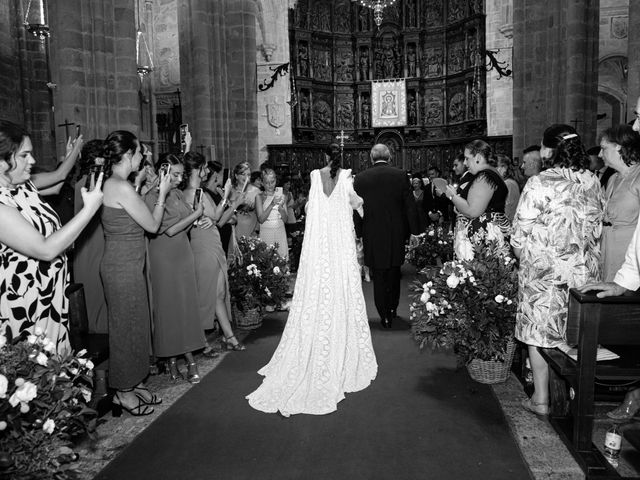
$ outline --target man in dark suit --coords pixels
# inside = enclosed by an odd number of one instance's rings
[[[412,196],[407,176],[403,171],[388,164],[390,153],[386,145],[376,144],[372,149],[370,155],[373,166],[355,176],[354,189],[364,200],[364,217],[360,224],[363,240],[364,262],[371,270],[374,289],[374,302],[380,316],[383,328],[391,328],[391,324],[396,315],[400,293],[400,268],[405,258],[405,245],[410,233],[417,234],[417,214],[415,202]]]
[[[435,224],[437,225],[449,221],[449,202],[444,194],[439,194],[433,183],[433,179],[442,177],[439,167],[432,166],[427,171],[428,181],[424,186],[424,190],[422,206],[430,224]]]
[[[616,171],[616,170],[605,165],[602,159],[599,155],[601,150],[599,146],[595,146],[588,149],[587,153],[589,156],[590,164],[589,168],[592,172],[598,176],[601,185],[603,189],[606,189],[607,184],[610,178]]]

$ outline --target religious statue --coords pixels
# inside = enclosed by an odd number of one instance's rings
[[[382,66],[383,78],[394,78],[396,75],[395,62],[396,64],[396,54],[391,45],[387,45],[384,50],[383,55],[383,62]]]
[[[297,7],[295,10],[296,20],[296,24],[299,28],[306,29],[307,27],[307,7],[306,2],[299,2]]]
[[[416,77],[416,48],[413,44],[409,46],[407,55],[408,75],[410,77]]]
[[[361,31],[368,31],[370,28],[370,9],[366,7],[361,6],[359,10],[359,27]]]
[[[362,128],[369,128],[370,126],[370,104],[367,98],[364,98],[361,107],[361,124]]]
[[[323,100],[319,100],[315,102],[313,109],[313,124],[314,128],[322,130],[326,130],[331,127],[331,123],[332,112],[331,108],[327,102]]]
[[[425,77],[433,77],[442,75],[443,57],[443,52],[442,48],[432,48],[427,49],[423,57],[423,68],[422,72]]]
[[[350,18],[349,11],[350,5],[343,3],[339,3],[335,8],[334,16],[335,20],[335,31],[347,33],[350,32]]]
[[[310,126],[309,119],[309,101],[308,97],[305,93],[301,93],[300,100],[300,110],[301,126]]]
[[[360,80],[369,80],[369,57],[367,49],[362,49],[360,55],[359,60]]]
[[[459,122],[464,120],[466,107],[464,93],[459,92],[454,94],[449,104],[449,117],[450,121],[455,122]]]
[[[347,102],[338,102],[337,118],[338,128],[345,129],[353,129],[353,103]]]
[[[305,77],[309,76],[308,50],[305,43],[300,43],[298,50],[298,58],[299,72],[300,76]]]
[[[416,9],[415,0],[406,0],[405,4],[406,14],[406,27],[415,27],[416,15]]]
[[[408,119],[409,125],[416,125],[417,123],[417,105],[415,93],[409,96],[408,107]]]
[[[442,0],[433,0],[426,3],[424,12],[425,22],[426,26],[433,27],[442,25],[442,17],[443,7]]]

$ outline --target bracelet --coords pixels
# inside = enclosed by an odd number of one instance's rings
[[[155,203],[155,206],[159,206],[163,207],[165,206],[165,202],[159,202],[159,201]]]

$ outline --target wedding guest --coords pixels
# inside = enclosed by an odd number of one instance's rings
[[[439,168],[434,166],[428,168],[427,173],[428,182],[424,187],[424,192],[422,205],[423,209],[427,216],[429,224],[441,224],[449,220],[448,211],[449,213],[449,206],[445,196],[434,186],[433,181],[436,178],[441,178],[441,172]]]
[[[236,215],[235,236],[237,240],[243,236],[256,236],[259,225],[256,213],[255,204],[256,196],[260,193],[260,189],[256,186],[249,183],[251,173],[248,162],[244,162],[237,165],[234,169],[231,176],[231,187],[232,185],[231,195],[226,199],[230,203],[234,201],[236,197],[245,192],[244,203],[237,209]]]
[[[587,153],[589,157],[589,169],[599,178],[601,186],[605,191],[609,180],[616,170],[606,165],[601,157],[601,146],[595,146],[588,149]]]
[[[209,173],[204,189],[210,196],[216,205],[220,205],[222,203],[224,193],[222,189],[223,179],[223,167],[221,163],[216,161],[209,161],[207,164],[207,170]],[[225,256],[228,254],[229,244],[232,234],[232,222],[236,222],[234,218],[231,214],[225,222],[218,221],[217,226]]]
[[[165,213],[156,235],[151,236],[149,244],[150,270],[153,295],[154,325],[153,342],[155,356],[168,358],[169,377],[174,381],[183,377],[177,366],[177,357],[184,355],[187,365],[187,380],[191,383],[200,383],[200,375],[192,352],[205,348],[198,307],[196,276],[194,259],[187,234],[194,222],[202,216],[204,208],[202,203],[196,205],[194,210],[185,202],[183,192],[177,187],[183,182],[184,166],[181,160],[174,155],[169,155],[160,167],[169,164],[170,189],[164,202],[159,200],[159,191],[151,190],[145,197],[145,203],[151,207],[159,202],[164,204]]]
[[[142,159],[141,145],[135,135],[127,131],[114,131],[106,138],[103,148],[105,166],[104,205],[101,218],[105,240],[104,252],[100,265],[100,272],[107,304],[109,335],[109,386],[117,391],[112,400],[114,415],[119,415],[123,409],[135,416],[152,414],[154,410],[150,405],[161,404],[161,400],[147,389],[143,383],[149,373],[150,337],[150,316],[147,285],[145,272],[146,250],[145,232],[155,232],[159,228],[164,212],[165,198],[170,185],[168,176],[160,178],[156,204],[149,210],[128,179],[131,173],[137,171]]]
[[[418,176],[411,179],[413,197],[416,204],[417,211],[418,225],[418,232],[425,232],[426,228],[429,223],[429,219],[425,210],[423,206],[424,196],[424,187],[422,179]]]
[[[225,203],[217,204],[207,192],[203,192],[202,202],[204,209],[204,215],[190,231],[190,242],[194,257],[199,309],[203,332],[214,328],[214,321],[218,321],[224,336],[224,345],[228,348],[239,351],[244,350],[245,346],[237,340],[231,326],[231,309],[226,256],[223,250],[219,232],[215,225],[219,222],[223,223],[233,214],[233,210],[242,202],[242,197],[237,197],[236,204],[225,210]],[[187,181],[184,191],[184,198],[188,205],[194,205],[195,193],[209,173],[206,160],[200,153],[189,152],[184,155],[184,174]],[[213,357],[218,355],[208,344],[203,353],[207,356]]]
[[[464,154],[460,154],[455,157],[453,164],[453,171],[456,176],[457,189],[457,193],[460,195],[466,196],[469,187],[470,187],[473,176],[469,171],[466,165],[465,158]]]
[[[93,191],[82,190],[84,206],[66,225],[62,226],[58,217],[51,207],[43,201],[37,189],[51,184],[46,176],[36,179],[32,177],[31,170],[35,163],[30,135],[23,127],[5,120],[0,120],[0,285],[0,330],[11,338],[16,338],[22,334],[32,334],[41,329],[61,356],[70,352],[69,334],[68,301],[65,291],[69,284],[65,250],[71,246],[102,204],[102,176],[97,177]]]
[[[536,145],[531,145],[523,150],[523,160],[521,166],[523,173],[526,178],[530,178],[539,174],[542,170],[542,161],[540,153],[540,146]]]
[[[510,222],[513,220],[520,196],[520,187],[517,180],[518,174],[512,160],[507,155],[501,154],[497,154],[497,169],[504,181],[508,189],[508,192],[505,205],[505,214]]]
[[[256,211],[260,227],[259,237],[268,244],[277,246],[278,254],[288,261],[288,250],[287,239],[284,221],[287,215],[286,199],[282,193],[275,193],[277,178],[275,172],[271,169],[264,169],[262,175],[262,179],[264,191],[257,196],[256,201]]]
[[[523,190],[514,221],[511,243],[515,254],[520,260],[518,303],[515,337],[527,345],[533,375],[534,393],[522,403],[524,409],[539,415],[549,415],[548,365],[538,350],[542,348],[554,348],[566,342],[566,326],[569,289],[600,278],[599,241],[602,227],[603,195],[598,179],[588,169],[588,157],[580,138],[573,127],[555,124],[545,130],[540,151],[544,163],[549,166],[538,175],[530,178]]]
[[[473,256],[472,246],[482,243],[489,239],[496,240],[500,246],[504,244],[510,230],[510,223],[504,212],[508,189],[496,167],[497,161],[492,149],[487,143],[481,140],[474,140],[466,145],[464,151],[465,163],[469,171],[473,176],[466,194],[459,194],[457,188],[453,185],[447,185],[446,194],[460,214],[458,226],[456,226],[455,251],[458,258],[467,259]]]
[[[290,178],[285,178],[282,182],[282,187],[285,204],[287,210],[287,214],[286,219],[283,219],[286,225],[291,225],[296,223],[296,217],[294,211],[294,205],[295,203],[294,196],[291,190],[292,184]]]
[[[73,278],[75,283],[79,283],[83,285],[87,313],[88,327],[90,333],[108,334],[108,322],[106,301],[99,269],[104,250],[104,234],[101,222],[101,212],[93,217],[74,244],[73,257]],[[96,172],[101,172],[104,166],[103,149],[103,140],[95,139],[87,142],[81,150],[78,179],[75,184],[75,193],[74,206],[76,215],[83,207],[82,188],[92,188],[91,181],[97,177]]]
[[[252,185],[258,189],[261,190],[263,189],[262,178],[262,170],[258,171],[251,172],[249,183],[251,185]]]
[[[602,253],[602,266],[603,278],[605,282],[611,281],[624,261],[624,254],[634,233],[640,210],[640,136],[629,125],[619,125],[605,130],[601,136],[599,152],[601,162],[615,173],[609,180],[605,193],[606,208],[604,217],[601,249]]]

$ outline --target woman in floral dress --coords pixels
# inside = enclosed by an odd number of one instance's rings
[[[553,125],[544,132],[541,149],[542,161],[552,167],[529,179],[523,190],[514,220],[511,242],[515,253],[520,259],[518,304],[515,337],[527,345],[533,374],[535,390],[532,397],[523,402],[523,408],[539,415],[547,415],[549,411],[548,367],[538,348],[554,348],[566,342],[566,326],[569,289],[600,279],[599,248],[604,204],[602,191],[598,178],[588,170],[589,160],[580,138],[572,127],[565,125]]]

